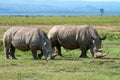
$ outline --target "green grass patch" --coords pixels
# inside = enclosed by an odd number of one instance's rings
[[[101,36],[105,34],[107,35],[107,39],[103,41],[102,45],[103,49],[104,54],[105,53],[107,48],[111,49],[110,50],[109,54],[105,57],[101,59],[93,59],[91,56],[90,50],[89,52],[88,50],[87,55],[90,57],[85,59],[83,58],[79,58],[79,56],[81,53],[82,52],[78,49],[74,50],[67,50],[63,48],[62,49],[63,58],[59,57],[56,57],[55,60],[49,60],[49,62],[46,62],[45,58],[43,56],[42,60],[34,60],[32,59],[32,55],[30,51],[26,52],[23,52],[18,50],[17,49],[15,54],[18,59],[19,60],[4,60],[3,46],[2,37],[4,35],[0,35],[0,80],[119,80],[120,78],[120,32],[119,34],[120,30],[118,29],[105,29],[101,30],[98,30]],[[0,25],[24,25],[43,24],[53,24],[51,25],[58,24],[72,24],[76,25],[87,24],[96,25],[119,26],[120,24],[120,16],[82,16],[74,17],[76,16],[70,17],[64,17],[66,16],[60,17],[55,16],[53,17],[45,17],[39,16],[35,17],[29,16],[1,16],[0,19]],[[3,34],[6,30],[4,29],[0,29],[0,32]],[[50,30],[46,30],[47,33]]]
[[[1,76],[0,74],[1,80],[67,80],[65,79],[74,80],[72,79],[79,80],[98,80],[119,80],[119,73],[120,67],[119,69],[120,63],[117,59],[98,59],[80,59],[76,61],[60,60],[51,60],[48,62],[46,62],[42,60],[36,60],[38,61],[30,60],[18,60],[0,61],[2,64],[0,65],[1,69]]]
[[[61,25],[65,24],[78,25],[82,25],[86,24],[93,25],[97,25],[112,26],[119,26],[120,24],[120,16],[0,16],[0,25],[31,25],[36,24],[34,25],[42,24],[57,25],[57,24]]]
[[[42,60],[32,60],[32,55],[30,51],[28,52],[22,52],[18,50],[16,50],[16,58],[17,56],[18,60],[4,60],[4,57],[2,49],[0,52],[0,79],[3,80],[75,80],[73,79],[78,80],[119,80],[120,78],[120,45],[118,40],[114,41],[108,40],[105,41],[103,41],[103,52],[105,52],[107,48],[110,48],[110,52],[107,56],[102,59],[93,59],[91,56],[91,54],[88,50],[87,54],[89,57],[90,58],[82,59],[84,58],[79,58],[80,53],[81,53],[79,49],[73,50],[67,50],[63,48],[62,49],[62,53],[64,56],[63,58],[59,57],[56,57],[55,60],[49,60],[47,63],[46,61],[43,57]]]

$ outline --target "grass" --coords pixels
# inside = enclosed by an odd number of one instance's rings
[[[120,16],[0,16],[0,25],[31,25],[36,24],[34,25],[43,24],[47,24],[52,25],[50,24],[54,25],[58,24],[60,25],[61,23],[61,25],[65,24],[78,25],[82,25],[86,24],[93,25],[99,25],[114,26],[119,26],[120,24]]]
[[[65,79],[74,80],[89,80],[119,80],[120,76],[119,78],[120,62],[116,59],[82,59],[74,60],[70,59],[72,60],[52,60],[48,62],[47,62],[43,60],[34,61],[32,60],[16,60],[0,61],[1,63],[0,68],[1,66],[1,71],[0,69],[1,74],[0,76],[1,80],[67,80]]]
[[[90,57],[85,59],[84,59],[77,57],[80,55],[80,51],[79,49],[75,50],[66,50],[62,48],[62,52],[64,56],[64,58],[58,57],[57,56],[55,60],[49,60],[49,62],[46,62],[46,60],[44,60],[44,56],[42,60],[32,60],[32,55],[30,51],[28,52],[22,52],[18,50],[16,52],[16,58],[17,56],[18,60],[4,60],[3,50],[0,50],[0,71],[0,80],[119,80],[120,78],[120,53],[120,45],[118,45],[118,40],[115,41],[107,40],[103,42],[104,49],[103,47],[103,51],[104,53],[107,48],[110,48],[110,52],[105,58],[101,59],[93,59],[91,56],[90,52],[88,50],[87,55]]]
[[[108,47],[109,49],[110,47],[110,53],[105,57],[101,59],[93,59],[91,56],[90,51],[87,52],[87,54],[89,57],[90,58],[82,59],[84,58],[79,58],[80,52],[80,50],[79,49],[73,50],[67,50],[63,48],[62,49],[62,53],[64,56],[64,58],[58,57],[57,56],[55,60],[49,60],[47,63],[43,56],[42,60],[32,60],[32,55],[30,51],[26,52],[22,52],[18,50],[16,50],[16,54],[15,54],[18,59],[19,60],[4,60],[3,50],[2,35],[6,30],[5,28],[1,28],[0,31],[1,35],[0,36],[0,80],[119,80],[120,78],[120,33],[119,34],[120,28],[115,29],[115,28],[112,27],[112,29],[108,29],[106,28],[102,30],[98,30],[98,31],[101,35],[105,34],[107,35],[107,39],[102,43],[103,51],[104,53]],[[119,20],[120,18],[119,16],[102,16],[104,17],[96,16],[85,16],[74,17],[76,16],[70,17],[44,17],[40,16],[36,17],[26,16],[23,17],[19,16],[1,16],[0,19],[0,24],[3,25],[24,25],[43,24],[47,24],[51,25],[58,24],[70,24],[79,25],[88,23],[92,25],[114,26],[119,26],[120,24]],[[45,30],[48,31],[50,30]]]

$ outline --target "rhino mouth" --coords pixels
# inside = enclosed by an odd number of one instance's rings
[[[94,58],[100,58],[104,57],[109,54],[109,50],[111,49],[107,49],[106,53],[104,55],[101,51],[99,52],[95,52],[94,54]]]

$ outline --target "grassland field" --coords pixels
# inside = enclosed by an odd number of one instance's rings
[[[0,16],[0,80],[120,80],[120,16]],[[40,28],[46,32],[46,33],[55,25],[67,25],[67,26],[71,25],[76,26],[81,25],[85,25],[87,24],[92,26],[99,32],[100,36],[107,35],[107,39],[103,41],[102,45],[103,51],[104,53],[108,47],[110,50],[109,54],[105,57],[101,59],[93,59],[89,50],[86,54],[90,57],[88,58],[79,58],[80,53],[80,49],[72,50],[67,50],[63,48],[62,49],[62,53],[64,56],[63,58],[58,56],[54,59],[56,60],[49,60],[47,63],[44,57],[40,60],[32,60],[32,55],[30,51],[26,52],[21,52],[23,51],[16,50],[16,54],[17,60],[4,60],[3,45],[2,38],[4,33],[8,28],[13,27],[36,27]]]

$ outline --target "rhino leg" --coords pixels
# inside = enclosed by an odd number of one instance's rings
[[[15,49],[11,44],[10,53],[9,54],[12,58],[13,59],[17,59],[15,56]]]
[[[37,50],[36,49],[32,49],[31,51],[32,53],[33,59],[36,60],[38,59],[37,54]]]
[[[82,50],[82,52],[80,56],[78,57],[83,58],[87,58],[88,57],[86,53],[88,51],[86,50]]]
[[[10,59],[9,56],[9,48],[6,48],[5,46],[4,51],[5,59]]]
[[[58,55],[62,57],[63,57],[62,53],[61,52],[61,46],[59,45],[57,46],[56,47],[57,50],[56,53],[52,55],[52,59],[53,59]]]
[[[53,54],[51,59],[54,59],[58,54],[59,53],[54,53],[56,54]]]
[[[38,54],[38,58],[41,59],[43,55],[43,52],[42,49],[40,54]]]
[[[41,59],[43,55],[43,53],[39,54],[38,53],[38,58]]]
[[[58,55],[62,57],[63,57],[63,56],[61,52],[61,46],[58,46],[56,47],[57,51],[57,55]]]

